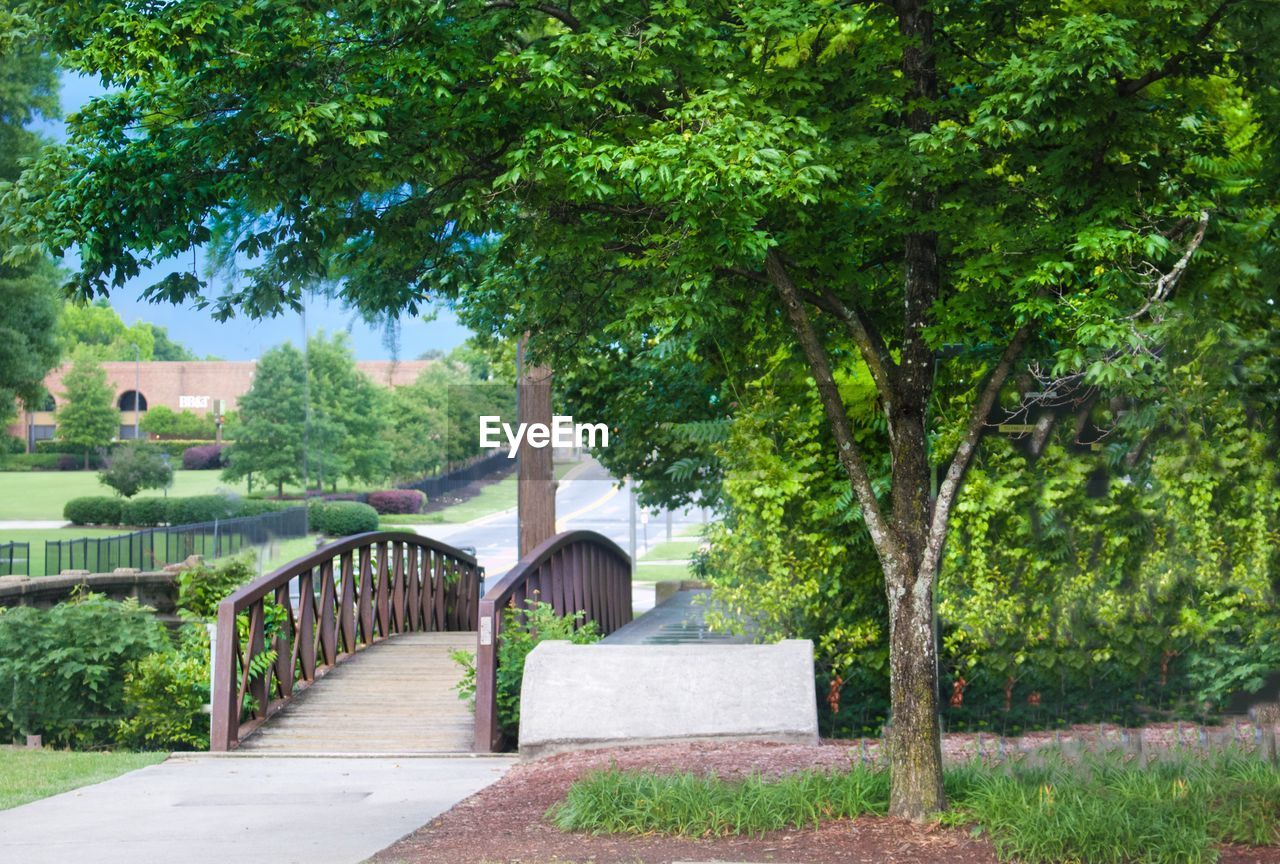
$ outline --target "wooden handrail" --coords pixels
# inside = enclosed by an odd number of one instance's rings
[[[584,622],[594,621],[605,636],[632,620],[631,567],[628,555],[607,537],[592,531],[578,530],[553,535],[535,548],[484,595],[479,604],[479,642],[476,660],[476,718],[475,749],[481,753],[501,750],[504,742],[497,710],[497,647],[502,625],[502,610],[508,607],[524,610],[527,600],[535,598],[548,603],[561,617],[585,612]]]
[[[372,532],[335,541],[241,587],[219,604],[215,638],[210,749],[228,751],[328,670],[360,649],[401,632],[476,630],[482,572],[473,555],[421,535],[407,532]],[[268,650],[268,636],[276,657],[268,664],[253,661]],[[245,619],[243,635],[238,620]]]

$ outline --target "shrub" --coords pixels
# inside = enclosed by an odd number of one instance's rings
[[[178,576],[178,595],[177,606],[182,612],[201,620],[212,620],[216,617],[218,604],[237,588],[251,580],[255,575],[252,554],[229,559],[213,566],[207,565],[182,570]]]
[[[122,525],[122,502],[120,498],[105,496],[88,496],[70,499],[64,506],[63,517],[77,525]]]
[[[514,608],[503,609],[503,622],[498,644],[496,694],[499,721],[505,735],[514,741],[518,739],[521,685],[525,661],[528,655],[539,642],[546,640],[567,640],[577,644],[591,644],[601,638],[594,620],[576,627],[585,617],[585,612],[579,611],[571,616],[559,616],[549,603],[528,599],[523,614]],[[460,698],[469,701],[475,697],[475,661],[473,653],[460,650],[449,655],[463,668],[463,677],[456,688]]]
[[[143,442],[135,442],[116,447],[109,458],[108,465],[99,475],[100,481],[126,498],[130,498],[143,489],[160,489],[169,486],[173,479],[173,471],[168,458],[161,450]]]
[[[166,523],[169,503],[168,499],[156,497],[146,497],[127,500],[122,503],[120,520],[121,524],[139,527],[155,527]]]
[[[380,514],[416,514],[421,512],[426,502],[426,497],[424,493],[418,490],[406,489],[402,490],[388,490],[369,493],[367,503],[371,506]]]
[[[26,445],[22,438],[9,434],[5,434],[0,442],[0,453],[12,455],[24,454],[26,451]]]
[[[356,502],[340,501],[309,502],[309,528],[332,537],[342,537],[378,530],[378,512],[368,505]]]
[[[204,750],[208,743],[208,719],[202,708],[209,700],[209,645],[207,632],[203,626],[189,625],[183,627],[178,649],[150,654],[133,664],[126,674],[124,685],[124,716],[117,730],[118,743],[129,748],[144,750]]]
[[[0,726],[11,734],[43,734],[46,745],[84,747],[111,744],[122,710],[125,670],[145,656],[170,648],[165,626],[134,600],[117,602],[90,593],[45,610],[26,607],[10,608],[0,615]]]
[[[236,507],[236,515],[243,517],[254,516],[281,511],[303,505],[297,501],[279,501],[251,498],[240,500]]]
[[[61,463],[64,458],[72,458],[76,468],[80,467],[80,462],[73,457],[67,457],[57,454],[36,453],[30,454],[7,455],[0,459],[0,463],[5,471],[24,471],[61,470]]]
[[[83,463],[81,457],[74,456],[69,454],[60,454],[56,456],[56,469],[60,471],[76,471],[82,469]],[[103,461],[103,457],[95,454],[90,459],[90,468],[99,468]]]
[[[223,456],[223,446],[215,444],[204,444],[186,448],[182,454],[182,465],[185,470],[209,470],[225,467]]]
[[[238,515],[238,503],[231,497],[213,494],[169,499],[168,522],[172,525],[179,525],[208,522],[229,518]]]

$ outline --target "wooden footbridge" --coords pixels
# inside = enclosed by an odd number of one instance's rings
[[[548,602],[562,615],[582,610],[607,635],[632,620],[629,559],[616,544],[595,532],[575,531],[549,537],[481,597],[483,570],[471,554],[425,537],[406,532],[378,532],[359,535],[330,544],[240,588],[219,606],[214,649],[211,749],[298,753],[406,753],[492,751],[503,748],[496,712],[497,641],[504,607],[524,608],[527,598]],[[461,649],[476,656],[476,700],[474,713],[455,691],[464,669],[450,655]]]

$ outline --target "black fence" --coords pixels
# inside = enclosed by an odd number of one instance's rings
[[[0,544],[0,576],[19,575],[25,576],[30,575],[30,551],[29,544],[25,542],[12,542],[10,543]]]
[[[137,568],[143,570],[157,570],[169,564],[180,563],[193,554],[209,559],[235,554],[244,548],[261,545],[275,539],[304,537],[308,529],[308,515],[305,506],[282,511],[203,523],[161,527],[103,538],[87,538],[45,542],[45,575],[56,575],[65,570],[85,570],[95,573],[109,573],[118,568]]]
[[[429,502],[437,498],[448,494],[486,477],[515,467],[517,461],[508,457],[506,451],[499,451],[491,455],[480,459],[463,468],[448,473],[426,478],[409,484],[402,484],[399,488],[419,490],[425,493]]]

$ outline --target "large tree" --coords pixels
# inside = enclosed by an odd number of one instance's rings
[[[58,361],[59,274],[46,256],[22,262],[4,262],[7,247],[0,238],[0,361],[0,423],[13,414],[16,397],[29,407],[38,407],[45,396],[42,382],[46,374]],[[25,162],[35,156],[43,141],[30,127],[40,119],[58,117],[56,63],[35,38],[30,19],[14,13],[13,3],[0,1],[0,189],[17,178]]]
[[[90,104],[72,125],[70,145],[43,158],[8,197],[11,228],[58,251],[78,244],[83,264],[70,285],[85,296],[113,291],[155,257],[181,256],[213,237],[252,261],[237,287],[217,293],[194,273],[171,274],[149,290],[152,298],[210,303],[216,315],[274,313],[322,279],[367,313],[414,314],[431,295],[455,297],[472,322],[510,336],[535,330],[540,357],[564,376],[587,356],[690,337],[703,355],[737,341],[756,349],[746,364],[803,363],[825,420],[827,457],[839,461],[884,575],[890,632],[894,814],[918,819],[942,806],[932,597],[952,509],[966,472],[1006,391],[1021,379],[1013,411],[1145,375],[1162,360],[1162,331],[1203,308],[1255,309],[1270,290],[1266,268],[1243,267],[1214,282],[1197,279],[1204,267],[1273,241],[1279,16],[1263,0],[994,2],[944,5],[918,0],[842,3],[530,2],[223,4],[130,1],[110,5],[45,3],[45,24],[72,67],[100,73],[117,91]],[[855,434],[849,398],[855,379],[873,388],[874,436]],[[877,448],[888,454],[887,485],[868,468]]]
[[[303,354],[290,344],[268,350],[258,361],[251,388],[238,402],[240,422],[235,443],[228,449],[228,465],[223,474],[228,480],[254,476],[276,486],[277,494],[283,495],[285,485],[302,481],[307,441],[307,373]]]
[[[119,432],[120,414],[115,404],[114,393],[102,368],[89,357],[79,357],[63,379],[62,403],[56,414],[58,440],[85,450],[85,469],[89,467],[91,450],[107,447]]]

